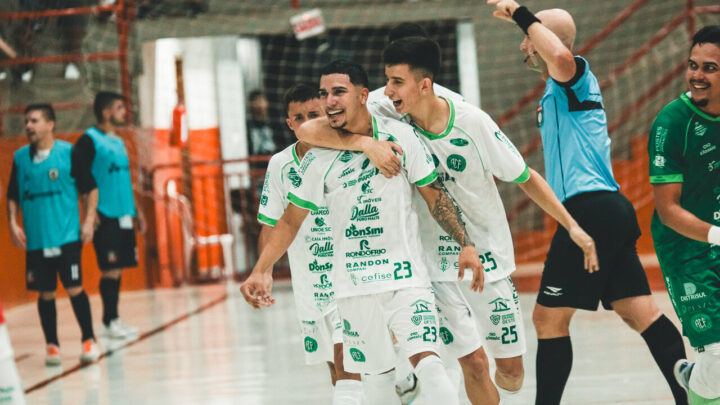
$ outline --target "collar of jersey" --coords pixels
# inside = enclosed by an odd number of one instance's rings
[[[440,139],[448,135],[451,131],[454,125],[455,114],[455,110],[453,102],[449,99],[442,96],[438,96],[443,99],[448,103],[450,110],[450,117],[446,129],[440,134],[434,134],[425,130],[413,122],[411,121],[412,126],[420,133],[424,136],[431,140]]]
[[[699,109],[697,106],[692,103],[692,101],[688,95],[688,93],[683,93],[680,97],[685,103],[689,108],[702,117],[710,121],[716,122],[720,122],[720,116],[716,117],[713,117]]]
[[[292,146],[291,151],[293,158],[295,162],[299,167],[300,164],[300,160],[297,155],[296,150],[296,148],[298,144],[298,142],[295,142]]]
[[[372,121],[373,137],[375,140],[379,140],[378,133],[378,131],[376,119],[375,117],[371,115]]]

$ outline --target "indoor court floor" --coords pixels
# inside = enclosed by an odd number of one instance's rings
[[[25,386],[28,404],[37,405],[151,404],[196,405],[240,404],[244,405],[331,404],[331,387],[326,365],[305,366],[300,335],[289,282],[278,282],[273,290],[278,302],[274,307],[260,311],[254,310],[245,303],[235,283],[163,290],[122,293],[120,304],[121,318],[141,331],[136,340],[110,341],[100,335],[101,304],[99,296],[91,296],[94,324],[104,356],[96,363],[82,368],[79,363],[80,333],[67,297],[57,300],[62,367],[46,367],[44,363],[44,343],[35,304],[28,304],[5,311],[18,369]],[[579,311],[571,327],[574,357],[573,369],[564,394],[563,404],[599,404],[668,405],[673,403],[671,395],[642,338],[626,326],[611,311],[585,312]],[[536,341],[531,316],[536,293],[520,293],[528,341],[528,350],[524,362],[526,373],[524,389],[510,404],[530,404],[534,402]],[[656,291],[653,295],[663,311],[677,324],[677,320],[665,291]],[[471,303],[482,298],[467,291]],[[461,386],[462,403],[468,403]]]

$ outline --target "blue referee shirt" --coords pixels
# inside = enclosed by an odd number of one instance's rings
[[[547,181],[560,201],[564,201],[573,196],[581,193],[601,190],[616,191],[620,189],[613,175],[610,157],[610,140],[607,130],[607,120],[597,79],[590,70],[588,62],[583,57],[575,56],[577,68],[575,76],[568,83],[560,83],[551,78],[547,79],[546,88],[537,112],[537,122],[541,132]]]

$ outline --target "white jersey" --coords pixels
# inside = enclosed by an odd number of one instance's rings
[[[318,203],[319,209],[307,216],[287,252],[291,271],[291,278],[298,316],[302,320],[310,321],[319,319],[336,308],[331,277],[333,249],[333,243],[327,208],[321,199]],[[259,208],[258,221],[269,226],[275,226],[276,222],[283,214],[288,204],[287,195],[292,185],[300,181],[298,170],[300,162],[295,151],[296,143],[272,156],[268,165]]]
[[[474,243],[484,265],[486,282],[491,282],[505,278],[515,270],[514,251],[510,230],[503,205],[493,177],[506,182],[525,182],[529,177],[528,168],[521,155],[488,114],[476,107],[464,102],[455,102],[447,99],[450,109],[450,117],[446,129],[439,135],[429,133],[414,125],[415,131],[430,151],[437,167],[439,180],[461,210],[467,231]],[[431,269],[431,280],[436,281],[456,281],[460,246],[437,225],[426,208],[418,205],[421,233],[427,262]],[[422,201],[420,196],[415,198]]]
[[[374,138],[381,140],[393,140],[404,149],[402,174],[389,179],[385,178],[362,152],[343,151],[315,148],[307,153],[300,166],[301,181],[292,186],[288,199],[297,206],[315,211],[323,201],[327,201],[335,246],[333,284],[337,298],[371,294],[412,287],[430,287],[427,267],[422,258],[417,216],[412,199],[412,184],[424,186],[436,180],[437,176],[431,157],[410,126],[388,118],[372,117]]]
[[[410,117],[406,114],[397,113],[392,102],[384,93],[386,87],[384,86],[370,92],[368,96],[367,103],[368,108],[373,115],[378,115],[403,121],[403,122],[410,123]],[[433,82],[433,90],[435,95],[444,97],[453,101],[465,101],[463,96]]]

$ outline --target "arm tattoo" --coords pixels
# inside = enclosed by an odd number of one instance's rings
[[[427,186],[438,191],[438,197],[431,209],[431,214],[444,231],[455,241],[462,246],[474,246],[473,242],[470,238],[463,222],[460,211],[451,197],[447,193],[443,186],[436,181]]]

